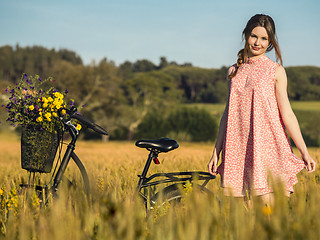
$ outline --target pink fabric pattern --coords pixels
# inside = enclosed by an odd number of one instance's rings
[[[234,196],[245,196],[247,191],[251,194],[257,195],[261,195],[273,192],[270,177],[277,181],[280,180],[287,191],[293,192],[293,185],[297,183],[297,179],[296,174],[304,168],[304,161],[294,155],[279,111],[275,94],[275,72],[278,64],[265,56],[257,58],[250,59],[245,63],[241,64],[235,77],[231,79],[230,97],[225,140],[223,146],[221,157],[222,162],[218,168],[218,172],[221,176],[221,184],[225,189],[226,194],[230,193]]]

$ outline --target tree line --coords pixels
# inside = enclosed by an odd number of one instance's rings
[[[0,92],[9,84],[13,84],[25,73],[32,75],[37,74],[44,78],[51,76],[56,79],[55,85],[59,89],[68,89],[70,98],[74,99],[78,106],[87,105],[82,111],[88,116],[111,131],[118,132],[122,129],[129,139],[133,138],[144,118],[152,114],[164,117],[169,116],[181,103],[222,103],[226,101],[227,93],[226,75],[228,67],[224,66],[219,69],[211,69],[196,67],[189,63],[179,64],[173,61],[168,61],[165,57],[161,57],[158,65],[145,59],[134,62],[127,61],[117,66],[113,61],[105,58],[100,61],[85,65],[82,60],[76,52],[65,49],[58,50],[45,48],[40,46],[25,47],[15,46],[0,46]],[[291,100],[320,101],[320,67],[305,66],[307,67],[286,67],[288,78],[288,93]]]

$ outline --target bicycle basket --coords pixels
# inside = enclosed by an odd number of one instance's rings
[[[35,126],[30,125],[22,127],[21,144],[21,166],[22,168],[32,172],[49,173],[51,172],[52,167],[55,157],[59,143],[59,139],[58,134],[49,132],[45,130],[40,130]]]

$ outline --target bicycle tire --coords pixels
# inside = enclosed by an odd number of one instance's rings
[[[174,205],[175,204],[179,203],[184,196],[184,194],[180,191],[183,191],[182,184],[177,184],[177,183],[166,187],[151,197],[150,201],[151,205],[150,207],[151,209],[156,205],[160,206],[166,203],[167,202]],[[198,184],[192,184],[193,187],[199,189],[201,193],[202,192],[208,195],[212,195],[213,194],[211,191],[204,187]]]
[[[71,157],[77,166],[81,174],[83,182],[84,187],[84,191],[88,197],[90,195],[90,191],[89,178],[86,170],[84,166],[78,156],[73,152],[72,151]]]

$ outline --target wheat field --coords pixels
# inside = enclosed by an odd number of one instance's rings
[[[19,194],[19,184],[28,179],[28,173],[20,167],[20,140],[16,135],[8,135],[0,134],[0,239],[138,239],[279,239],[320,239],[320,210],[318,206],[320,201],[320,174],[319,167],[313,174],[308,174],[303,170],[298,176],[299,182],[295,187],[295,192],[289,199],[281,194],[281,187],[275,190],[275,204],[271,207],[265,207],[258,197],[253,199],[253,207],[248,208],[242,199],[237,199],[224,196],[220,184],[219,176],[208,184],[208,188],[214,192],[214,197],[207,197],[194,191],[188,193],[182,203],[177,206],[166,205],[164,209],[146,213],[143,203],[134,193],[137,182],[137,175],[141,174],[148,152],[144,149],[136,148],[133,142],[88,142],[80,141],[76,147],[76,152],[84,164],[89,175],[92,194],[88,200],[80,187],[73,190],[63,188],[59,190],[59,197],[50,200],[47,206],[41,206],[35,192],[31,191]],[[186,171],[192,170],[207,171],[207,166],[214,143],[180,143],[180,148],[168,153],[159,154],[160,165],[151,165],[150,174],[157,172]],[[79,174],[71,164],[66,173],[76,182],[80,181]],[[314,148],[309,151],[316,161],[320,162],[320,148]],[[50,174],[43,174],[35,180],[43,183],[50,180]]]

